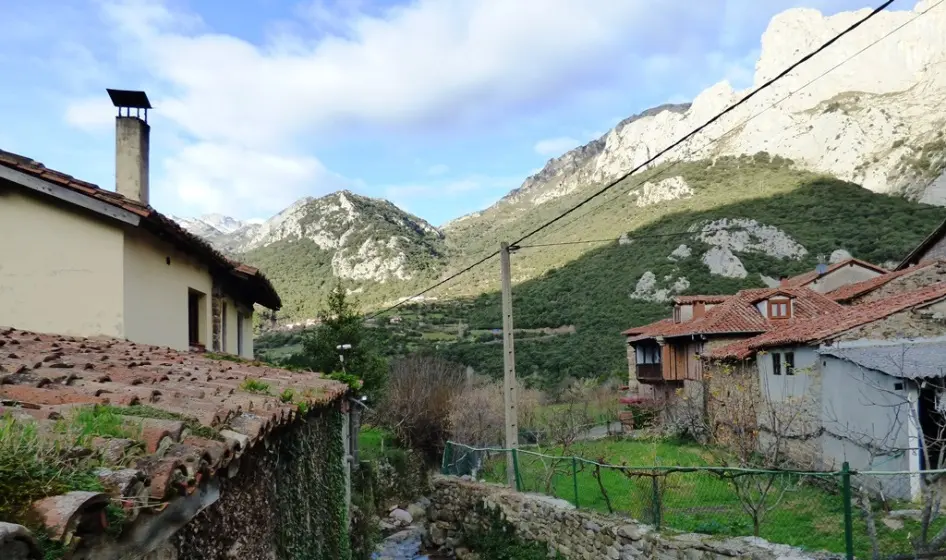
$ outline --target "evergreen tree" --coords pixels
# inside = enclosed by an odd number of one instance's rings
[[[304,338],[301,360],[305,366],[317,371],[329,374],[344,372],[360,380],[362,384],[359,392],[368,395],[370,401],[379,400],[387,375],[387,363],[366,332],[366,328],[355,303],[349,299],[343,286],[339,282],[327,295],[325,307],[321,314],[321,324],[308,332]],[[351,345],[346,349],[338,349],[343,345]]]

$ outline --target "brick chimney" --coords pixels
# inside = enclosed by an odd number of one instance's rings
[[[116,119],[116,192],[132,200],[149,206],[149,159],[150,127],[147,121],[147,112],[151,105],[145,92],[138,91],[106,89],[114,105],[119,110]]]

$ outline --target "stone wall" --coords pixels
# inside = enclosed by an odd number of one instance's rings
[[[427,537],[431,544],[454,549],[459,559],[476,557],[468,551],[470,543],[464,541],[464,534],[474,533],[486,523],[477,506],[484,505],[492,511],[498,511],[523,539],[544,542],[570,560],[624,560],[635,559],[678,560],[723,560],[729,558],[760,560],[839,560],[842,556],[823,553],[806,553],[787,546],[772,544],[758,538],[745,537],[724,539],[695,534],[656,533],[653,528],[630,519],[577,510],[566,502],[543,496],[519,493],[501,486],[462,480],[454,477],[437,476],[432,480],[433,492],[428,510],[430,525]]]
[[[138,559],[144,560],[229,559],[254,560],[347,560],[350,556],[348,537],[346,493],[346,455],[341,436],[345,417],[336,407],[310,412],[305,420],[278,433],[271,433],[266,440],[229,465],[226,471],[214,477],[197,496],[171,504],[180,511],[168,511],[146,523],[139,522],[116,543],[91,552],[88,558]],[[184,507],[187,500],[198,502],[190,507]],[[143,548],[151,551],[143,556],[138,552]]]

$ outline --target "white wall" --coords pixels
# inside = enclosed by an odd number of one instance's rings
[[[205,295],[202,311],[201,340],[209,348],[210,339],[211,309],[210,301],[212,284],[211,276],[207,268],[162,242],[143,232],[133,230],[126,234],[124,248],[124,304],[126,323],[126,337],[130,340],[141,343],[165,346],[184,351],[188,350],[188,289],[197,290]]]
[[[0,186],[0,325],[26,330],[80,336],[101,335],[119,337],[124,335],[122,266],[123,234],[117,223],[113,224],[91,214]]]
[[[909,397],[911,386],[910,382],[886,375],[831,356],[821,356],[821,366],[824,373],[823,394],[823,414],[827,436],[822,440],[825,459],[839,467],[844,461],[848,461],[852,469],[863,470],[902,471],[910,470],[909,454],[880,456],[876,451],[872,454],[864,443],[869,442],[875,449],[904,450],[910,446],[908,425],[916,418]],[[884,487],[887,493],[899,497],[908,497],[910,488],[907,477],[888,477],[875,477],[874,485]]]
[[[223,297],[220,306],[225,306],[226,314],[221,307],[221,321],[226,320],[226,326],[221,335],[222,351],[249,359],[253,359],[253,330],[252,326],[253,316],[252,308],[237,304],[234,300],[228,297]],[[242,352],[239,352],[239,333],[241,329],[243,334],[242,347]],[[240,314],[242,314],[242,328],[240,324]]]

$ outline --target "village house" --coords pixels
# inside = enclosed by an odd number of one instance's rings
[[[946,325],[946,283],[938,282],[799,322],[708,352],[703,358],[719,367],[738,367],[758,378],[759,399],[771,406],[785,405],[794,410],[806,410],[805,433],[792,433],[793,438],[807,442],[791,449],[792,459],[809,467],[833,470],[846,461],[856,470],[914,471],[939,466],[936,457],[920,457],[918,438],[921,434],[933,441],[943,440],[937,431],[940,397],[938,392],[946,375],[942,363]],[[892,478],[878,482],[887,494],[910,498],[918,491],[918,482]],[[725,402],[725,389],[721,390],[719,402]]]
[[[47,168],[27,158],[0,150],[0,432],[4,463],[12,466],[0,482],[0,559],[37,560],[57,554],[77,560],[171,560],[197,558],[348,558],[353,438],[349,386],[313,372],[290,372],[253,361],[252,318],[254,304],[278,310],[280,297],[259,270],[230,260],[149,206],[148,173],[149,124],[137,113],[151,107],[143,92],[108,91],[120,111],[116,121],[116,189],[114,193]],[[207,348],[232,355],[209,354]]]
[[[677,391],[692,382],[702,382],[704,364],[699,356],[717,347],[765,333],[779,325],[830,313],[841,309],[841,305],[821,294],[807,288],[780,287],[743,290],[732,296],[680,296],[674,299],[673,317],[624,331],[628,346],[629,380],[629,394],[661,402],[670,400]]]
[[[38,332],[82,336],[107,336],[184,351],[196,347],[253,358],[253,311],[255,303],[276,311],[282,304],[271,283],[256,269],[231,260],[150,206],[149,169],[150,126],[146,120],[150,103],[144,92],[108,90],[119,112],[116,122],[115,193],[48,168],[28,158],[0,150],[0,325]]]

